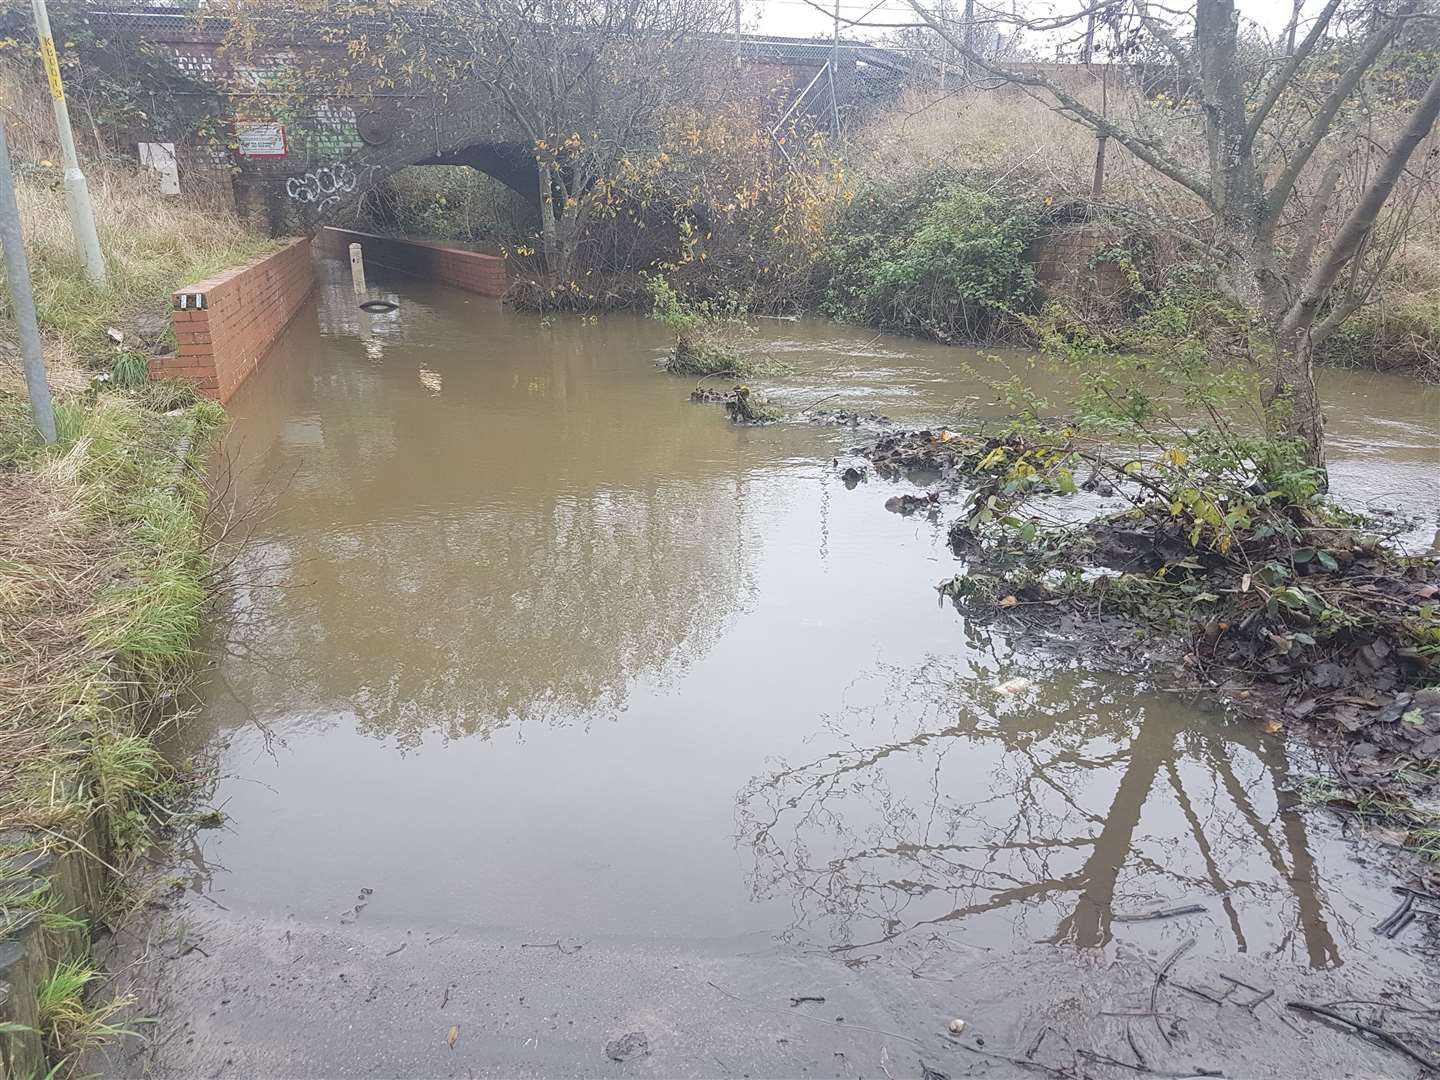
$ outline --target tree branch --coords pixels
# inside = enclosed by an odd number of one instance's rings
[[[1292,306],[1281,326],[1282,337],[1310,327],[1321,304],[1346,264],[1356,255],[1417,146],[1428,136],[1440,114],[1440,72],[1438,70],[1392,149],[1363,194],[1342,225],[1324,258],[1313,270],[1302,293]]]
[[[1242,150],[1247,151],[1251,148],[1267,117],[1293,79],[1301,65],[1323,37],[1333,16],[1343,0],[1330,0],[1320,13],[1306,37],[1289,58],[1285,65],[1273,78],[1265,98],[1250,119],[1241,141]],[[1298,6],[1295,13],[1298,19]]]
[[[1183,46],[1161,19],[1149,14],[1149,4],[1141,4],[1138,9],[1138,17],[1151,35],[1158,40],[1176,62],[1178,68],[1186,75],[1198,79],[1198,73],[1193,56],[1185,50]],[[1336,4],[1340,0],[1331,0]]]
[[[1262,236],[1269,236],[1278,222],[1286,201],[1305,166],[1328,134],[1340,109],[1394,38],[1415,5],[1416,0],[1407,0],[1400,9],[1372,34],[1359,54],[1332,90],[1315,115],[1296,152],[1269,193],[1261,225]]]
[[[1359,260],[1355,263],[1355,268],[1345,302],[1330,311],[1311,331],[1312,345],[1318,345],[1326,339],[1353,313],[1369,303],[1395,254],[1402,245],[1421,192],[1417,187],[1395,226],[1385,248],[1369,269],[1368,280],[1357,290],[1356,286],[1361,269]],[[1356,258],[1363,261],[1363,254]],[[1373,239],[1373,231],[1367,237]]]
[[[1329,212],[1335,191],[1345,163],[1352,151],[1352,144],[1347,140],[1346,145],[1334,155],[1322,174],[1290,261],[1288,277],[1292,282],[1298,280],[1310,267],[1325,218]]]

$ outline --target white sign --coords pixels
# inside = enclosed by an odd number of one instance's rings
[[[162,195],[180,195],[177,160],[174,143],[138,143],[140,161],[142,165],[154,170],[158,175],[159,191]]]
[[[288,154],[283,123],[269,121],[246,121],[242,120],[235,123],[236,138],[240,155],[247,157],[282,157]]]

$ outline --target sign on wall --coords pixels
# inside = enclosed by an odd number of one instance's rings
[[[273,121],[246,120],[237,120],[235,124],[236,138],[240,155],[253,158],[260,157],[284,157],[288,154],[283,123]]]
[[[156,143],[147,142],[138,144],[140,163],[158,173],[159,192],[163,195],[178,195],[180,191],[177,160],[174,143]]]

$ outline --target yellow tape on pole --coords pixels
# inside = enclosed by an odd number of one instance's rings
[[[53,98],[58,101],[64,100],[64,93],[56,48],[52,37],[46,36],[40,40],[40,50],[50,89]]]

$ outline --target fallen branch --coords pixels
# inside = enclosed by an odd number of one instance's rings
[[[974,1047],[962,1042],[958,1042],[954,1045],[975,1054],[995,1058],[1023,1068],[1041,1070],[1053,1076],[1063,1077],[1068,1079],[1074,1077],[1075,1073],[1070,1070],[1056,1067],[1024,1058],[1013,1057],[987,1048]]]
[[[1415,900],[1414,892],[1406,892],[1402,901],[1396,910],[1374,927],[1374,931],[1387,937],[1394,937],[1392,931],[1410,912]]]
[[[1159,909],[1149,912],[1126,914],[1112,914],[1112,922],[1137,922],[1170,918],[1185,915],[1205,912],[1206,908],[1198,903],[1175,907]]]
[[[1157,971],[1151,992],[1149,1008],[1155,1019],[1157,1029],[1168,1046],[1172,1041],[1160,1021],[1160,1016],[1156,1009],[1160,987],[1170,969],[1182,955],[1195,945],[1196,939],[1192,937],[1184,942],[1170,954]]]
[[[1291,1001],[1286,1003],[1288,1008],[1293,1010],[1317,1015],[1353,1028],[1370,1035],[1386,1045],[1410,1058],[1419,1064],[1429,1072],[1440,1073],[1440,1063],[1433,1060],[1414,1050],[1396,1036],[1380,1028],[1346,1016],[1324,1006],[1302,1001]]]

